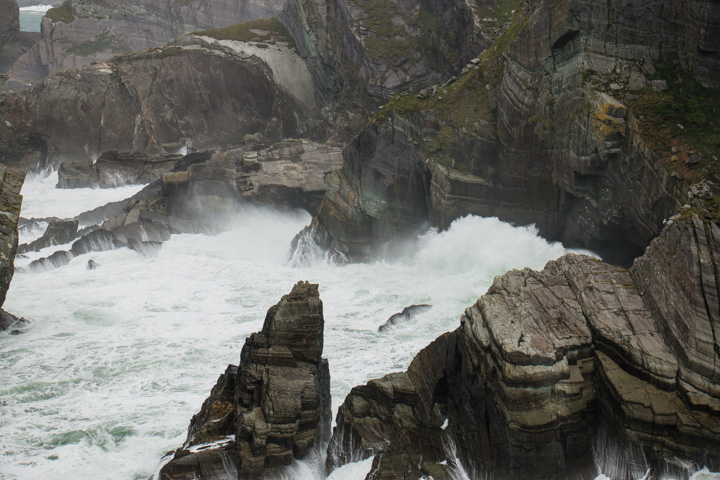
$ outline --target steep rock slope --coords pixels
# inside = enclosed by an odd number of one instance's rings
[[[720,414],[718,320],[718,264],[720,229],[716,210],[708,211],[703,200],[672,219],[630,271],[587,256],[570,254],[548,263],[543,271],[512,271],[496,278],[490,290],[462,315],[460,328],[439,338],[417,355],[406,372],[390,375],[353,389],[339,410],[327,461],[330,469],[356,459],[376,455],[369,478],[449,478],[462,468],[478,477],[489,471],[494,478],[531,479],[594,478],[598,468],[612,478],[640,478],[649,466],[654,475],[683,473],[682,467],[720,466]]]
[[[172,153],[186,146],[198,149],[241,145],[246,135],[262,134],[269,142],[295,136],[319,123],[319,112],[312,94],[312,80],[303,62],[292,48],[292,40],[276,20],[263,23],[264,30],[260,34],[251,33],[251,41],[238,41],[233,27],[180,38],[173,45],[115,57],[112,61],[58,74],[45,80],[26,92],[8,95],[0,106],[0,113],[5,121],[0,124],[0,160],[7,164],[33,168],[62,163],[63,159],[81,156],[94,157],[107,150],[131,150],[148,153]]]
[[[44,18],[41,27],[41,39],[31,50],[17,60],[10,73],[10,79],[17,87],[28,86],[55,72],[80,67],[95,62],[104,62],[115,54],[164,45],[174,38],[193,31],[225,27],[237,23],[273,16],[280,12],[285,1],[280,0],[206,0],[184,1],[166,0],[162,1],[138,0],[131,1],[119,0],[69,0],[60,6],[50,10]]]
[[[317,285],[300,282],[279,303],[269,309],[262,331],[250,335],[243,347],[239,366],[230,366],[220,378],[199,413],[192,418],[185,444],[161,470],[160,480],[193,478],[210,479],[222,475],[232,475],[236,478],[256,478],[306,456],[312,448],[329,440],[331,418],[328,361],[322,358],[324,318]]]
[[[718,114],[717,92],[719,73],[717,36],[720,14],[710,1],[663,2],[658,6],[589,0],[524,1],[516,10],[512,21],[493,46],[466,67],[464,75],[456,82],[424,90],[417,96],[397,95],[359,134],[346,151],[344,167],[335,178],[313,226],[319,242],[354,259],[363,259],[375,247],[415,233],[429,222],[444,227],[463,214],[495,215],[512,223],[535,223],[545,237],[596,250],[612,261],[628,265],[658,233],[665,218],[684,202],[688,184],[715,172],[703,170],[720,152],[712,144],[692,168],[684,162],[695,150],[679,144],[680,154],[673,157],[648,139],[655,125],[638,105],[654,95],[675,95],[694,105],[712,105],[707,116],[690,121],[696,130],[719,135],[710,119]],[[676,106],[660,113],[658,123],[673,126]],[[678,84],[677,91],[662,93],[669,83]],[[681,138],[687,122],[671,132]],[[649,79],[660,79],[655,91]]]
[[[20,193],[25,177],[25,171],[0,165],[0,210],[2,214],[0,218],[0,307],[4,303],[14,271],[14,261],[18,246],[18,224],[22,200]],[[0,311],[0,330],[4,330],[13,326],[17,319],[8,315],[4,311]]]

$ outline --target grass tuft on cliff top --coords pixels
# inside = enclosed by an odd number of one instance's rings
[[[67,23],[71,23],[75,18],[70,9],[68,1],[67,1],[58,7],[52,8],[46,12],[45,16],[51,20],[56,23],[60,22]]]
[[[668,90],[663,92],[655,90],[649,85],[639,93],[638,97],[630,102],[631,106],[640,120],[644,136],[654,151],[689,180],[696,181],[703,179],[720,180],[720,89],[704,88],[690,72],[682,70],[675,59],[657,63],[655,78],[667,81]],[[692,156],[698,163],[685,163]]]
[[[274,45],[284,43],[290,48],[295,49],[296,43],[284,25],[282,25],[276,17],[255,20],[233,25],[227,27],[202,31],[193,32],[194,35],[206,36],[220,40],[231,40]]]

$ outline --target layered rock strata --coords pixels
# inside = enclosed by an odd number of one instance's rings
[[[312,80],[302,60],[293,50],[289,36],[283,36],[283,28],[275,21],[274,26],[281,33],[251,34],[250,41],[229,40],[197,35],[184,37],[171,46],[116,57],[107,63],[100,63],[77,70],[60,73],[37,84],[28,91],[8,96],[0,107],[0,160],[8,164],[33,169],[56,165],[69,158],[87,158],[112,150],[153,154],[173,153],[186,146],[197,150],[242,145],[244,136],[260,133],[272,142],[295,136],[317,125],[320,117],[313,95]],[[223,39],[223,32],[214,34]]]
[[[146,184],[156,180],[164,173],[172,170],[183,155],[179,154],[148,155],[143,153],[113,150],[102,154],[94,161],[90,159],[71,160],[63,163],[58,170],[58,188],[114,188],[120,186],[132,184]]]
[[[221,474],[239,478],[259,478],[307,455],[312,448],[323,445],[330,438],[330,413],[329,372],[327,360],[322,358],[324,319],[317,285],[300,282],[279,303],[269,309],[262,330],[251,335],[243,347],[239,366],[230,366],[220,378],[199,413],[193,417],[185,444],[161,470],[160,480],[190,478],[209,479]]]
[[[628,266],[660,231],[664,219],[685,202],[686,187],[702,174],[700,167],[690,171],[676,161],[660,157],[647,142],[646,121],[636,115],[633,103],[662,65],[673,64],[672,82],[681,77],[717,89],[720,76],[716,42],[703,32],[717,32],[718,10],[705,1],[662,2],[654,6],[587,0],[522,1],[503,35],[480,56],[469,63],[458,80],[424,90],[417,97],[397,95],[358,135],[345,151],[343,168],[334,179],[313,226],[318,243],[341,252],[352,260],[366,260],[370,251],[415,234],[429,222],[443,228],[463,214],[494,216],[518,224],[534,223],[545,237],[597,251],[610,261]],[[693,48],[695,37],[704,47]],[[692,101],[704,103],[702,93]]]
[[[25,177],[25,171],[0,165],[0,213],[0,253],[0,307],[4,303],[14,271],[14,261],[18,246],[18,226],[22,201],[20,193]],[[0,330],[18,325],[15,318],[4,313],[0,319]]]
[[[164,45],[176,37],[195,31],[227,27],[237,23],[274,16],[280,12],[285,1],[280,0],[233,0],[229,1],[209,0],[190,2],[135,0],[131,2],[116,0],[69,0],[60,6],[49,11],[43,20],[41,27],[41,39],[26,53],[18,59],[10,72],[11,79],[17,87],[26,88],[47,76],[63,70],[79,68],[92,62],[104,62],[116,54]]]
[[[548,263],[543,271],[515,270],[496,278],[489,291],[464,313],[459,329],[443,335],[417,355],[406,372],[390,375],[353,389],[338,412],[337,424],[328,452],[328,468],[375,455],[369,478],[449,478],[462,469],[478,477],[490,472],[494,478],[557,479],[562,478],[594,478],[599,469],[612,478],[641,478],[649,467],[654,476],[683,475],[702,466],[720,468],[720,379],[717,375],[720,346],[714,332],[717,327],[719,230],[716,213],[701,202],[674,217],[629,271],[587,256],[570,254]]]

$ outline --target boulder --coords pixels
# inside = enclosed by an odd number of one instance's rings
[[[29,244],[24,244],[17,247],[20,254],[32,251],[38,251],[52,245],[61,245],[69,243],[78,236],[78,220],[52,220],[49,224],[44,234],[39,238]]]
[[[648,468],[656,475],[685,476],[701,466],[720,468],[720,379],[717,372],[719,345],[713,330],[718,321],[718,267],[720,230],[711,202],[696,201],[670,220],[659,236],[629,270],[583,255],[570,254],[548,263],[542,271],[514,270],[496,278],[487,293],[465,311],[458,329],[438,338],[415,357],[406,372],[389,375],[353,389],[337,412],[336,426],[328,450],[328,469],[374,455],[373,468],[366,478],[452,478],[459,469],[476,474],[491,472],[495,478],[553,479],[566,478],[594,478],[600,471],[612,478],[641,478]]]
[[[328,361],[322,358],[324,318],[317,285],[300,282],[279,303],[269,309],[262,330],[251,335],[243,345],[240,366],[230,366],[220,378],[200,411],[191,421],[186,442],[161,469],[159,479],[165,480],[190,478],[209,479],[221,474],[236,478],[259,478],[308,455],[312,448],[317,448],[330,438],[330,402]]]

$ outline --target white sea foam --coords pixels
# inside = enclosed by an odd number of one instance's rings
[[[131,196],[140,191],[145,185],[131,185],[118,188],[102,189],[83,188],[75,189],[55,189],[58,179],[58,172],[52,172],[48,176],[29,173],[22,190],[23,200],[21,215],[25,218],[39,218],[48,217],[71,218],[84,212],[111,202],[122,200]]]
[[[33,5],[35,6],[20,7],[20,12],[40,12],[44,13],[48,10],[54,7],[51,6],[53,5]]]
[[[33,320],[26,334],[0,337],[0,476],[3,480],[104,478],[122,480],[151,477],[164,453],[183,444],[189,422],[228,363],[237,363],[246,336],[260,329],[267,310],[300,279],[319,283],[325,316],[325,355],[329,360],[334,411],[352,387],[390,372],[406,369],[416,352],[443,332],[457,328],[462,311],[486,291],[494,276],[513,268],[539,268],[566,250],[539,238],[532,228],[513,228],[495,219],[463,218],[444,232],[427,232],[403,263],[380,262],[373,264],[334,266],[322,260],[302,269],[285,264],[291,239],[311,220],[307,212],[279,212],[264,208],[249,208],[236,218],[229,231],[215,236],[175,235],[152,260],[126,248],[76,257],[66,266],[43,273],[16,273],[3,308]],[[71,216],[140,189],[126,186],[123,191],[82,189],[57,191],[52,181],[31,179],[23,190],[26,204],[36,212],[29,216]],[[434,308],[385,332],[377,333],[377,327],[409,304],[430,303]],[[334,472],[333,480],[364,478],[371,465],[369,459]],[[287,478],[297,478],[319,470],[320,461],[297,465]],[[48,249],[17,261],[18,268],[53,250]],[[91,271],[85,267],[91,258],[101,265]]]

